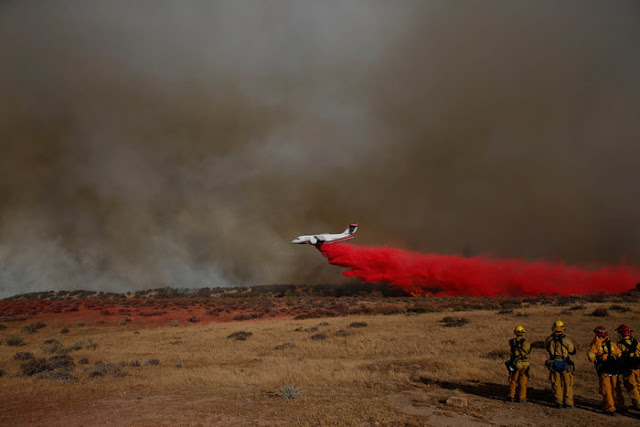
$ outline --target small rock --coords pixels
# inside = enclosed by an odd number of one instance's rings
[[[446,401],[446,404],[450,406],[463,407],[464,407],[468,406],[468,402],[467,398],[454,396],[450,396]]]

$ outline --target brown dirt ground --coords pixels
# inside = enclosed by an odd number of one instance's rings
[[[6,373],[0,380],[0,425],[8,425],[294,425],[532,425],[639,425],[640,410],[611,418],[601,413],[596,374],[583,356],[595,326],[602,323],[611,330],[620,323],[640,325],[640,303],[627,304],[631,312],[610,311],[608,318],[592,317],[595,308],[608,308],[610,304],[590,303],[578,311],[556,306],[534,306],[517,309],[511,314],[497,315],[495,311],[474,311],[412,315],[362,316],[299,320],[276,318],[237,322],[187,323],[182,315],[179,327],[167,324],[178,317],[135,318],[126,325],[120,325],[121,316],[99,316],[93,310],[35,316],[21,322],[5,322],[6,329],[0,330],[0,368]],[[569,327],[568,334],[580,349],[576,357],[576,409],[559,411],[552,406],[543,362],[546,355],[540,350],[534,351],[528,404],[505,402],[506,378],[503,361],[485,357],[492,351],[504,349],[515,324],[525,324],[530,341],[543,340],[555,318],[562,318]],[[77,361],[84,356],[90,360],[85,367],[77,364],[72,372],[76,380],[64,381],[20,376],[20,363],[11,358],[17,351],[31,351],[37,357],[50,357],[40,348],[43,340],[56,337],[66,345],[91,339],[99,346],[68,353]],[[114,363],[136,359],[143,364],[138,368],[127,368],[127,377],[104,376],[90,377],[86,369],[98,360]],[[458,328],[444,328],[440,320],[447,315],[469,318],[470,323]],[[285,385],[295,386],[303,396],[285,401],[280,392]],[[48,325],[34,334],[24,333],[21,327],[40,319]],[[254,334],[245,342],[226,339],[229,334],[240,329]],[[445,404],[451,395],[467,398],[468,407],[456,407]],[[20,335],[27,344],[19,348],[6,345],[7,337]],[[157,366],[145,366],[144,361],[155,356],[162,362]],[[291,349],[273,350],[286,341],[296,345]],[[349,328],[352,322],[366,322],[365,328]],[[310,338],[317,332],[325,333],[327,340]],[[58,332],[64,327],[71,329],[67,335]],[[346,330],[347,336],[335,335]]]

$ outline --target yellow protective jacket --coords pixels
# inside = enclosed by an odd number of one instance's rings
[[[637,340],[629,336],[625,336],[622,340],[618,341],[618,346],[622,353],[620,370],[622,374],[627,376],[631,374],[632,371],[640,369],[640,346]]]
[[[555,360],[563,360],[567,359],[571,355],[576,354],[576,350],[574,344],[562,333],[555,332],[546,338],[545,343],[545,348],[549,354],[550,359]]]
[[[509,340],[510,352],[510,359],[515,362],[521,362],[522,365],[529,365],[529,355],[531,351],[531,344],[527,342],[525,338],[513,338]]]
[[[623,354],[616,344],[612,342],[608,339],[603,338],[595,337],[591,344],[587,354],[588,359],[590,362],[603,361],[607,360],[610,357],[618,358]],[[610,350],[608,345],[610,342]]]
[[[637,340],[633,339],[632,337],[626,336],[623,340],[618,341],[618,346],[622,353],[622,358],[624,359],[632,357],[640,357],[640,345],[637,344]],[[635,348],[635,351],[631,351]]]

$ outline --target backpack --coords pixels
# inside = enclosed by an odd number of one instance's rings
[[[625,373],[636,369],[640,369],[640,358],[635,355],[637,351],[639,343],[636,339],[632,339],[631,345],[627,345],[626,341],[621,341],[620,344],[624,346],[628,350],[630,355],[622,358],[620,365],[620,372]]]
[[[616,375],[620,373],[621,367],[620,360],[614,357],[611,353],[611,342],[607,341],[606,345],[607,351],[604,353],[609,355],[606,360],[596,361],[595,366],[598,375]]]
[[[566,371],[573,372],[575,369],[575,364],[571,361],[570,357],[562,358],[560,354],[559,356],[556,351],[557,346],[554,346],[554,353],[553,358],[546,361],[545,365],[550,371],[555,372],[562,372]],[[560,336],[553,335],[552,339],[554,343],[560,343],[560,345],[566,349],[568,354],[575,354],[575,349],[573,353],[569,352],[568,347],[564,344],[562,339],[565,335],[558,335]]]

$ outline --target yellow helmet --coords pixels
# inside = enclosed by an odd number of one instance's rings
[[[526,331],[524,327],[520,325],[519,325],[514,328],[514,332],[516,335],[520,335],[526,333]]]
[[[565,327],[563,322],[560,320],[556,320],[553,325],[551,329],[555,332],[560,332],[565,331]]]

